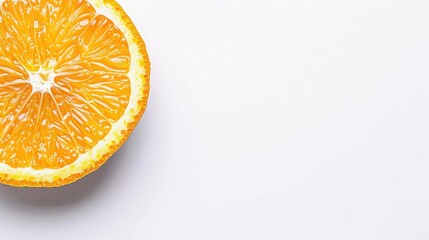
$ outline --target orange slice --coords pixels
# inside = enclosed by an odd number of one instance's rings
[[[144,43],[132,22],[120,6],[114,0],[5,0],[0,3],[0,183],[23,187],[56,187],[71,183],[98,169],[126,140],[140,119],[146,107],[149,91],[150,64]]]

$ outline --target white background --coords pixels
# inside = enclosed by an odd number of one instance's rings
[[[61,239],[212,240],[425,240],[429,239],[429,84],[429,2],[421,0],[246,0],[120,0],[121,4],[137,25],[146,42],[153,66],[151,95],[148,109],[141,123],[127,143],[102,169],[76,184],[58,190],[20,190],[0,186],[0,239],[25,239],[40,240]]]

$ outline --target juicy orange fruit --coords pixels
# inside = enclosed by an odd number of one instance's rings
[[[150,65],[144,43],[131,20],[114,0],[5,0],[0,3],[0,182],[8,185],[25,187],[53,187],[60,186],[73,182],[98,169],[125,141],[140,119],[146,107],[149,90],[149,79]]]

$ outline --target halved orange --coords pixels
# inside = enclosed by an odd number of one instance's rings
[[[71,183],[98,169],[126,140],[140,119],[146,107],[149,91],[150,64],[144,43],[132,21],[118,4],[112,0],[5,0],[0,2],[0,183],[22,187],[57,187]]]

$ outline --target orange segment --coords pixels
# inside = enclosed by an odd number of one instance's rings
[[[5,138],[10,138],[10,131],[14,126],[18,120],[18,117],[24,113],[26,109],[27,105],[31,99],[32,95],[32,90],[31,85],[25,83],[21,83],[13,84],[5,83],[4,86],[0,86],[0,97],[2,100],[0,104],[1,108],[0,113],[0,125],[1,123],[0,134],[1,140],[5,140]]]
[[[149,63],[143,42],[131,21],[115,1],[109,0],[4,0],[0,8],[0,182],[12,185],[24,186],[59,186],[76,180],[99,167],[126,139],[143,113],[146,105],[148,90]],[[104,14],[99,15],[99,8]]]
[[[52,93],[59,109],[59,113],[64,121],[69,132],[77,144],[78,148],[77,149],[80,153],[84,153],[91,149],[92,147],[110,131],[111,126],[109,122],[98,109],[93,108],[89,103],[85,101],[79,96],[60,89],[53,89]]]
[[[40,169],[47,168],[54,169],[63,167],[72,163],[77,159],[78,155],[77,146],[73,140],[73,137],[67,128],[67,127],[58,107],[53,98],[50,94],[39,94],[39,102],[35,101],[33,107],[40,110],[37,114],[36,121],[37,122],[36,129],[43,129],[45,130],[34,133],[33,145],[36,150],[36,154],[30,166],[35,169]]]
[[[0,132],[0,156],[2,161],[13,167],[30,166],[32,159],[33,152],[32,148],[33,131],[31,131],[35,124],[31,117],[32,113],[32,109],[29,107],[34,100],[36,95],[32,95],[32,88],[27,84],[18,84],[5,87],[0,87],[0,99],[2,99],[0,118],[1,131]]]
[[[83,69],[82,71],[74,74],[69,74],[57,77],[56,81],[58,88],[68,94],[77,96],[82,100],[88,103],[89,105],[103,113],[104,117],[111,122],[116,122],[123,114],[129,101],[129,97],[131,93],[131,86],[128,77],[125,75],[116,74],[98,73],[91,72]]]
[[[33,21],[31,17],[33,14],[33,10],[29,1],[4,1],[0,9],[0,18],[1,24],[0,33],[2,39],[4,39],[2,47],[4,51],[12,53],[8,57],[13,57],[26,69],[30,71],[35,71],[40,67],[38,53],[36,46],[36,39],[34,33],[34,28]]]
[[[130,64],[130,55],[128,45],[122,32],[118,30],[112,21],[103,16],[97,15],[91,22],[86,30],[82,35],[79,42],[82,54],[81,58],[78,62],[82,64],[84,68],[93,71],[124,73],[128,72]]]
[[[52,69],[59,62],[65,62],[75,58],[79,57],[79,49],[75,47],[79,40],[80,36],[86,29],[89,23],[94,17],[96,13],[93,7],[87,1],[77,0],[68,0],[65,8],[64,1],[40,0],[31,0],[30,4],[33,8],[33,18],[31,19],[35,24],[34,35],[37,40],[37,47],[40,58],[40,63],[43,69]]]

